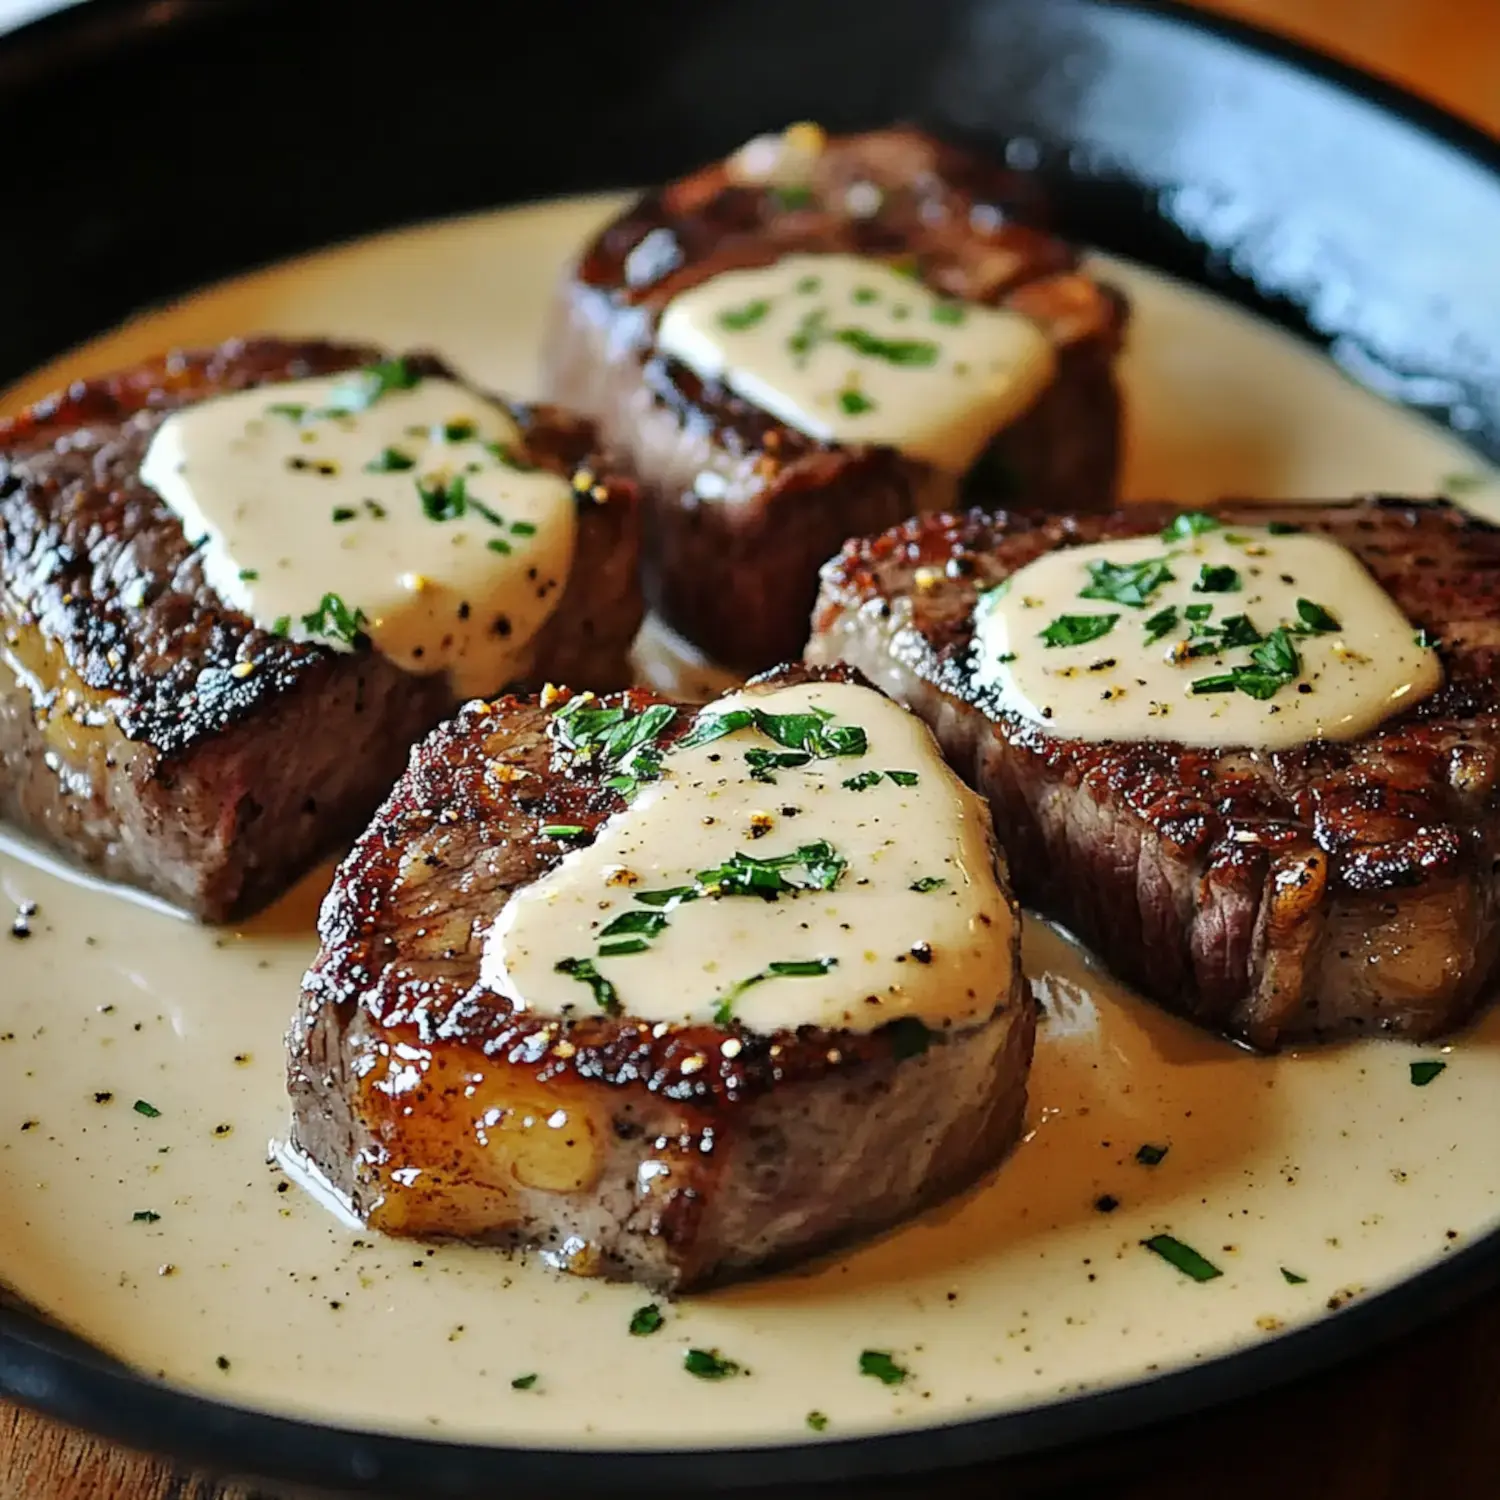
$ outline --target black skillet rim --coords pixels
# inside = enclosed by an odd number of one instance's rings
[[[0,1306],[0,1395],[116,1441],[216,1470],[321,1485],[415,1489],[426,1494],[459,1495],[497,1484],[587,1493],[637,1493],[685,1484],[717,1491],[907,1475],[1046,1452],[1152,1426],[1304,1379],[1418,1329],[1500,1282],[1499,1229],[1366,1301],[1270,1341],[1126,1386],[941,1427],[765,1447],[650,1450],[519,1449],[364,1432],[283,1418],[190,1394],[122,1368],[21,1312]],[[1158,15],[1310,74],[1447,144],[1500,180],[1500,143],[1440,107],[1342,61],[1243,23],[1204,14],[1172,0],[1126,0],[1118,7]],[[194,5],[150,0],[89,0],[89,4],[46,15],[0,41],[0,65],[15,62],[24,44],[65,52],[125,36],[154,8],[158,24],[192,25]]]

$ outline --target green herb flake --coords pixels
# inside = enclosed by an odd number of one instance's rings
[[[1310,633],[1332,633],[1341,630],[1341,624],[1324,606],[1303,598],[1298,598],[1296,606],[1301,627]]]
[[[534,1388],[539,1378],[537,1373],[529,1373],[518,1377],[511,1381],[511,1388],[523,1391]]]
[[[362,610],[350,608],[338,594],[326,593],[315,610],[300,617],[302,627],[308,634],[340,642],[351,647],[361,644],[368,621]]]
[[[1434,649],[1438,646],[1440,637],[1424,627],[1414,632],[1413,643],[1417,646],[1424,649]]]
[[[1237,690],[1262,701],[1269,699],[1282,687],[1296,678],[1301,672],[1301,661],[1287,628],[1279,627],[1251,651],[1252,666],[1237,666],[1228,672],[1194,680],[1190,688],[1194,694],[1212,693]]]
[[[745,757],[752,780],[769,784],[776,784],[775,770],[792,769],[809,764],[812,758],[809,753],[797,751],[772,751],[757,747],[745,750]]]
[[[331,517],[333,524],[342,524],[354,520],[358,514],[355,508],[344,506],[332,508]]]
[[[887,339],[857,327],[847,327],[838,330],[834,338],[861,356],[881,359],[900,367],[929,367],[935,363],[940,352],[937,344],[929,340],[909,339]]]
[[[873,287],[861,286],[854,289],[851,295],[851,300],[857,304],[864,305],[872,304],[878,300],[879,294]]]
[[[795,211],[810,207],[814,201],[814,195],[811,189],[804,186],[794,185],[790,186],[778,186],[770,188],[770,195],[775,205],[783,211]]]
[[[962,303],[954,300],[943,300],[935,304],[931,311],[931,321],[948,326],[959,326],[965,321],[967,313]]]
[[[899,1385],[909,1377],[909,1371],[896,1363],[890,1352],[866,1349],[859,1356],[858,1365],[860,1374],[876,1379],[889,1386]]]
[[[653,911],[627,911],[614,918],[599,934],[602,939],[623,936],[641,936],[651,939],[658,935],[669,922],[665,914]]]
[[[1200,623],[1209,619],[1212,614],[1214,606],[1210,603],[1193,603],[1184,607],[1183,613],[1186,620],[1196,623]]]
[[[523,521],[518,521],[509,524],[509,530],[513,535],[522,536],[531,536],[536,534],[538,528],[534,523]]]
[[[769,314],[771,303],[766,299],[755,299],[736,308],[726,309],[718,314],[717,320],[720,326],[729,331],[745,331],[758,325]]]
[[[795,292],[806,295],[815,293],[821,289],[822,283],[820,276],[808,275],[800,278],[795,286]]]
[[[1410,1082],[1417,1087],[1425,1087],[1447,1068],[1446,1062],[1434,1060],[1415,1061],[1410,1064]]]
[[[159,1118],[162,1112],[156,1107],[143,1099],[139,1099],[132,1105],[135,1112],[149,1119]]]
[[[824,1413],[815,1410],[808,1412],[805,1420],[808,1428],[815,1432],[821,1433],[827,1429],[829,1419]]]
[[[632,1315],[628,1327],[629,1335],[636,1337],[645,1337],[656,1333],[664,1324],[665,1320],[659,1305],[653,1303],[637,1308]]]
[[[947,886],[948,882],[945,878],[932,876],[924,876],[912,883],[909,888],[912,892],[921,893],[927,893]]]
[[[846,415],[857,416],[865,414],[876,409],[877,404],[857,388],[846,387],[838,392],[839,407]]]
[[[864,755],[868,748],[867,734],[862,727],[855,725],[837,725],[828,711],[815,708],[809,712],[778,715],[758,709],[736,709],[722,714],[700,713],[693,728],[678,744],[679,749],[695,748],[752,726],[785,748],[805,751],[817,758]]]
[[[285,637],[289,635],[291,626],[291,617],[287,615],[282,615],[275,620],[271,628],[271,633],[279,637]]]
[[[485,442],[483,446],[485,451],[500,464],[517,472],[527,473],[536,472],[538,466],[518,456],[510,445],[500,442]]]
[[[132,1222],[141,1223],[157,1223],[161,1217],[159,1213],[149,1210],[135,1211],[132,1216]]]
[[[1087,568],[1090,578],[1089,585],[1080,590],[1080,597],[1105,601],[1141,609],[1156,591],[1174,578],[1165,558],[1153,558],[1130,564],[1117,564],[1106,559],[1088,563]]]
[[[1158,1234],[1140,1242],[1142,1245],[1194,1280],[1200,1282],[1205,1282],[1222,1276],[1221,1270],[1192,1248],[1169,1234]]]
[[[821,958],[808,960],[775,961],[763,969],[736,983],[717,997],[713,1017],[715,1024],[722,1026],[729,1024],[733,1018],[734,1005],[743,994],[753,987],[775,978],[800,978],[819,977],[826,974],[836,967],[838,960],[834,958]]]
[[[1135,1155],[1135,1160],[1140,1164],[1153,1167],[1159,1164],[1168,1153],[1169,1147],[1150,1144],[1143,1144],[1138,1149]]]
[[[722,1356],[715,1351],[692,1348],[684,1352],[683,1365],[686,1372],[700,1379],[709,1380],[721,1380],[741,1373],[741,1366],[736,1362]]]
[[[477,429],[474,423],[466,419],[460,419],[443,424],[441,430],[444,441],[451,443],[458,443],[473,440],[477,434]]]
[[[1302,529],[1297,525],[1281,521],[1270,521],[1266,528],[1269,534],[1277,536],[1299,534]]]
[[[1306,1284],[1308,1279],[1304,1276],[1298,1274],[1285,1267],[1281,1267],[1280,1270],[1284,1280],[1287,1284],[1294,1285],[1299,1285]]]
[[[502,538],[491,538],[486,541],[486,549],[498,555],[511,555],[513,551],[511,544]]]
[[[1153,644],[1178,626],[1178,614],[1175,606],[1168,606],[1152,616],[1144,622],[1145,632],[1145,644]]]
[[[296,403],[273,403],[266,408],[268,413],[288,418],[293,421],[300,422],[308,409],[305,405]]]
[[[1199,575],[1192,585],[1192,591],[1202,593],[1209,592],[1216,593],[1237,592],[1241,586],[1240,575],[1234,567],[1227,565],[1214,565],[1204,564],[1200,569]]]
[[[1160,537],[1165,543],[1189,541],[1205,533],[1221,529],[1221,523],[1213,516],[1200,512],[1188,512],[1177,515],[1161,532]]]
[[[591,958],[569,957],[558,961],[554,966],[554,971],[576,979],[588,986],[597,1005],[608,1014],[618,1014],[621,1008],[617,989],[609,980],[600,975]]]
[[[416,460],[401,450],[390,446],[383,448],[379,456],[365,465],[365,472],[378,473],[406,472],[415,466]]]
[[[586,832],[585,825],[569,824],[543,824],[539,831],[541,836],[559,839],[568,839],[580,836]]]
[[[464,476],[456,475],[449,479],[437,478],[417,479],[416,487],[424,514],[430,521],[441,522],[457,519],[463,516],[468,508],[468,496]]]
[[[1445,475],[1440,482],[1441,493],[1451,498],[1463,496],[1484,488],[1490,482],[1486,475],[1476,472],[1459,471]]]
[[[414,388],[422,378],[403,357],[381,362],[357,372],[352,378],[335,388],[329,409],[319,415],[342,416],[364,411],[390,392]]]
[[[1119,614],[1095,615],[1083,615],[1063,614],[1049,624],[1039,635],[1047,647],[1065,647],[1086,644],[1102,637],[1113,629],[1119,618]]]
[[[258,570],[248,568],[239,570],[238,575],[239,581],[249,582],[253,582],[258,580],[260,576]]]
[[[640,891],[632,893],[634,900],[652,907],[663,907],[672,908],[681,903],[698,899],[699,893],[695,887],[687,886]]]

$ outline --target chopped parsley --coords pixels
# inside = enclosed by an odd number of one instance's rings
[[[366,410],[391,391],[411,389],[420,382],[421,377],[404,357],[378,363],[359,371],[350,379],[336,387],[332,394],[330,407],[322,415],[346,415]]]
[[[539,1377],[535,1372],[516,1377],[511,1382],[512,1388],[518,1390],[530,1390],[535,1386]]]
[[[1221,1277],[1221,1270],[1192,1248],[1169,1234],[1158,1234],[1140,1242],[1142,1245],[1194,1280],[1204,1282]]]
[[[149,1210],[135,1211],[132,1216],[132,1222],[141,1223],[157,1223],[161,1217],[159,1213]]]
[[[133,1106],[135,1112],[147,1118],[154,1119],[160,1117],[161,1111],[150,1103],[142,1099],[138,1099]]]
[[[1238,591],[1241,586],[1240,575],[1234,567],[1227,565],[1216,565],[1202,564],[1199,575],[1192,585],[1193,592],[1208,592],[1221,593]]]
[[[378,473],[405,472],[414,467],[416,460],[399,449],[387,445],[378,457],[365,465],[366,472]]]
[[[932,876],[924,876],[912,883],[909,888],[912,892],[927,893],[946,886],[948,882],[945,878]]]
[[[873,303],[878,300],[879,294],[874,288],[866,286],[856,287],[851,296],[851,300],[857,304],[866,305]]]
[[[1143,1144],[1138,1149],[1135,1155],[1135,1160],[1140,1164],[1153,1167],[1159,1164],[1168,1153],[1169,1147],[1150,1144]]]
[[[1214,606],[1210,603],[1193,603],[1184,607],[1183,612],[1184,618],[1190,622],[1200,622],[1208,620],[1212,614]]]
[[[1239,691],[1259,700],[1267,700],[1301,673],[1301,659],[1286,627],[1279,627],[1251,650],[1251,664],[1234,667],[1228,672],[1194,680],[1190,688],[1194,694]]]
[[[358,514],[355,508],[344,506],[332,508],[331,517],[333,523],[340,524],[354,520]]]
[[[820,1411],[808,1411],[805,1421],[808,1428],[816,1432],[823,1432],[828,1426],[828,1417]]]
[[[1477,490],[1484,488],[1489,481],[1485,475],[1475,472],[1460,471],[1447,474],[1441,479],[1441,490],[1447,497],[1457,497],[1472,493]]]
[[[755,299],[737,308],[727,309],[719,313],[717,320],[720,326],[730,331],[744,331],[756,326],[766,317],[770,310],[770,302],[765,299]]]
[[[472,421],[464,419],[443,423],[441,430],[442,436],[445,441],[451,443],[458,443],[472,440],[476,436],[477,428]]]
[[[511,544],[503,538],[492,538],[485,541],[487,550],[500,555],[510,555],[513,551]]]
[[[1292,1271],[1282,1266],[1280,1270],[1285,1282],[1291,1285],[1297,1285],[1306,1284],[1307,1278]]]
[[[953,300],[943,300],[934,305],[931,312],[932,321],[943,325],[956,326],[963,323],[967,315],[966,310],[960,302]]]
[[[536,533],[537,527],[534,523],[523,521],[518,521],[510,524],[509,529],[512,534],[520,536],[530,536]]]
[[[360,609],[351,610],[341,597],[333,593],[326,593],[315,610],[301,617],[301,626],[308,634],[338,641],[352,647],[361,643],[365,638],[364,631],[369,622]]]
[[[591,958],[569,957],[558,961],[554,966],[555,971],[576,979],[588,986],[597,1005],[608,1014],[618,1014],[621,1008],[618,993],[614,985],[597,971]]]
[[[1119,614],[1097,615],[1082,615],[1064,614],[1049,624],[1039,635],[1047,647],[1074,646],[1089,643],[1109,633],[1118,621]]]
[[[518,472],[527,473],[536,471],[538,466],[520,458],[508,444],[500,442],[485,442],[483,446],[486,452],[504,466]]]
[[[586,832],[584,825],[570,824],[544,824],[539,831],[541,836],[559,839],[568,839],[580,836]]]
[[[1213,516],[1200,512],[1187,512],[1178,515],[1161,531],[1160,538],[1165,542],[1174,542],[1189,541],[1204,533],[1220,529],[1222,524]]]
[[[676,718],[677,710],[669,704],[656,704],[636,714],[622,708],[603,709],[589,706],[594,700],[581,696],[572,699],[549,720],[549,734],[571,762],[588,766],[595,774],[606,776],[604,784],[629,802],[643,783],[660,779],[661,752],[655,742]]]
[[[753,987],[775,978],[800,978],[821,977],[837,966],[838,960],[834,958],[820,958],[808,960],[774,961],[765,968],[736,983],[717,997],[713,1017],[716,1025],[727,1025],[732,1020],[734,1005],[743,994]]]
[[[821,278],[813,275],[808,275],[800,278],[795,287],[796,292],[803,294],[812,294],[821,289],[822,283]]]
[[[1443,1061],[1425,1060],[1410,1063],[1410,1080],[1414,1086],[1425,1087],[1447,1068],[1447,1064]]]
[[[754,727],[777,743],[791,749],[804,751],[817,758],[863,755],[868,749],[867,733],[858,725],[836,725],[830,712],[815,707],[808,712],[777,715],[758,709],[735,709],[723,714],[700,713],[694,726],[677,746],[682,749],[694,748],[747,728]]]
[[[687,886],[675,887],[634,892],[633,899],[652,907],[666,907],[670,909],[683,902],[697,899],[700,894],[695,887]]]
[[[299,423],[307,411],[306,405],[295,403],[273,403],[266,408],[268,413],[283,416]]]
[[[701,893],[708,896],[758,896],[766,900],[775,900],[781,895],[800,891],[833,889],[847,867],[847,863],[826,840],[819,840],[783,855],[761,860],[737,850],[722,865],[697,872],[696,879]],[[806,880],[789,880],[783,872],[800,870]]]
[[[877,404],[854,386],[842,388],[838,394],[840,408],[846,415],[853,416],[862,415],[876,409]]]
[[[664,913],[649,910],[644,912],[627,911],[614,918],[599,934],[601,939],[630,936],[649,938],[655,938],[668,925],[668,918]]]
[[[742,1367],[736,1362],[722,1356],[717,1352],[693,1348],[684,1352],[683,1367],[687,1373],[704,1380],[721,1380],[740,1373]]]
[[[811,189],[805,186],[773,186],[769,191],[773,201],[780,210],[792,211],[810,207],[814,200],[814,195]]]
[[[253,582],[258,580],[260,576],[258,570],[246,568],[239,570],[238,577],[240,581],[249,582]]]
[[[1301,628],[1310,633],[1333,633],[1341,629],[1340,623],[1324,606],[1300,597],[1296,603]]]
[[[909,787],[917,784],[919,778],[916,772],[889,770],[885,771],[867,770],[840,783],[844,788],[853,791],[863,791],[877,784],[883,779],[888,779],[895,784],[902,787]]]
[[[909,1371],[895,1362],[890,1352],[866,1349],[860,1353],[858,1362],[860,1374],[876,1379],[889,1386],[899,1385],[909,1377]]]
[[[628,1332],[634,1337],[644,1337],[656,1333],[664,1324],[665,1320],[659,1305],[653,1303],[637,1308],[630,1319]]]
[[[1414,633],[1413,642],[1416,646],[1426,649],[1435,649],[1439,643],[1440,638],[1432,632],[1425,628],[1421,628]]]
[[[440,477],[418,478],[416,486],[423,511],[429,520],[439,522],[457,519],[463,516],[469,507],[465,477],[460,474],[448,479]]]
[[[847,327],[838,330],[834,337],[845,346],[866,357],[882,359],[894,365],[906,367],[926,367],[936,363],[940,347],[932,341],[913,339],[886,339],[858,327]]]
[[[1288,535],[1300,533],[1301,528],[1295,524],[1279,521],[1270,521],[1266,528],[1271,535]]]
[[[757,747],[745,750],[745,758],[749,767],[751,779],[768,784],[776,784],[775,770],[792,769],[808,764],[812,758],[807,752],[793,751],[772,751]]]
[[[1178,614],[1176,606],[1168,606],[1152,616],[1144,622],[1145,632],[1145,644],[1151,644],[1159,640],[1178,626]]]
[[[1130,564],[1118,564],[1104,559],[1087,564],[1091,583],[1080,591],[1080,597],[1105,601],[1141,609],[1154,593],[1174,577],[1165,558],[1153,558]]]
[[[271,633],[279,637],[286,637],[290,634],[291,620],[290,615],[282,615],[275,620],[271,628]]]

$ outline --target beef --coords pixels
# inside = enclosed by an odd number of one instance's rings
[[[538,829],[557,820],[592,830],[623,805],[594,769],[556,766],[545,726],[566,695],[470,704],[414,753],[408,771],[338,873],[319,920],[322,943],[288,1039],[293,1146],[366,1223],[388,1233],[539,1247],[554,1264],[577,1273],[634,1278],[665,1291],[694,1288],[798,1257],[894,1222],[966,1185],[998,1160],[1020,1130],[1034,1029],[1033,1005],[1014,952],[1010,972],[996,975],[993,1016],[914,1048],[901,1022],[865,1034],[812,1028],[761,1036],[739,1025],[653,1025],[602,1012],[565,1022],[523,1010],[478,984],[483,938],[511,894],[543,876],[563,855]],[[638,710],[663,700],[639,689],[603,702]],[[685,712],[663,734],[665,746],[692,722]]]
[[[1036,193],[1025,177],[909,129],[831,139],[816,160],[809,201],[789,208],[775,190],[737,184],[730,163],[716,164],[647,195],[597,235],[565,278],[543,362],[548,394],[599,420],[604,438],[626,455],[643,482],[647,507],[646,596],[667,622],[718,661],[751,671],[797,656],[804,643],[820,565],[851,537],[957,501],[954,480],[887,447],[831,445],[807,436],[655,351],[655,329],[664,306],[677,294],[727,270],[766,265],[793,252],[848,252],[912,262],[923,280],[944,294],[1010,307],[1034,318],[1055,342],[1059,357],[1054,380],[1028,411],[997,436],[964,485],[968,501],[995,504],[1020,495],[1042,509],[1093,510],[1112,503],[1120,445],[1120,403],[1112,368],[1127,320],[1124,299],[1081,272],[1075,251],[1033,224],[1042,216]],[[850,194],[878,190],[879,210],[862,216],[850,210]],[[701,497],[714,479],[727,491],[723,499]]]
[[[408,748],[456,705],[446,678],[410,676],[368,649],[344,653],[271,635],[225,604],[203,581],[199,559],[175,517],[137,475],[151,438],[166,412],[206,397],[264,383],[340,372],[383,358],[382,351],[351,345],[256,339],[201,352],[172,354],[108,378],[79,383],[0,426],[0,816],[109,876],[142,887],[208,920],[222,920],[254,909],[361,827],[399,772]],[[634,486],[590,474],[580,502],[576,564],[562,601],[538,641],[536,680],[628,681],[625,657],[643,611],[635,578],[638,529]],[[531,460],[568,476],[587,463],[595,445],[592,427],[549,408],[514,408]],[[430,355],[412,357],[424,374],[450,373]]]
[[[1066,924],[1136,989],[1188,1017],[1266,1048],[1301,1039],[1383,1033],[1429,1038],[1460,1025],[1494,984],[1500,942],[1495,871],[1500,868],[1500,716],[1500,531],[1445,504],[1378,498],[1315,507],[1223,504],[1215,514],[1244,525],[1279,520],[1322,532],[1350,548],[1414,623],[1437,638],[1447,681],[1437,694],[1363,738],[1271,753],[1151,743],[1067,741],[988,708],[971,670],[971,617],[976,595],[1051,548],[1153,532],[1176,512],[1146,505],[1095,518],[973,514],[927,518],[849,545],[824,571],[809,661],[847,660],[930,723],[954,767],[987,796],[1023,902]]]

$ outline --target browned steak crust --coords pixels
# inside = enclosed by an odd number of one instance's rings
[[[976,595],[1050,548],[1154,531],[1176,511],[1147,505],[1096,518],[974,514],[933,517],[849,545],[825,570],[809,660],[851,662],[931,723],[953,764],[988,797],[1022,900],[1068,925],[1132,985],[1171,1008],[1265,1048],[1292,1039],[1385,1031],[1426,1038],[1458,1026],[1490,991],[1500,953],[1496,873],[1500,865],[1500,685],[1500,531],[1441,502],[1371,499],[1314,507],[1224,504],[1215,513],[1245,525],[1281,520],[1323,532],[1353,550],[1414,624],[1438,638],[1447,681],[1438,694],[1362,739],[1270,753],[1153,743],[1065,741],[996,711],[971,676],[971,617]]]
[[[410,745],[455,705],[445,678],[408,676],[369,650],[349,654],[275,637],[224,604],[204,582],[197,554],[174,515],[137,475],[151,438],[166,412],[200,399],[260,384],[354,369],[385,356],[371,347],[267,338],[165,356],[114,376],[76,384],[0,427],[0,816],[104,871],[214,920],[242,913],[274,895],[296,874],[358,828],[397,775]],[[616,683],[626,680],[625,655],[642,613],[634,577],[638,540],[634,487],[620,481],[594,482],[582,493],[576,564],[563,600],[539,643],[537,678],[578,675]],[[532,460],[570,476],[595,447],[592,427],[549,409],[516,409]],[[411,362],[427,374],[450,373],[435,357],[417,354]]]
[[[816,569],[848,538],[957,501],[953,481],[889,448],[834,445],[808,437],[654,351],[656,324],[666,304],[680,292],[726,270],[765,265],[795,251],[849,252],[910,261],[923,281],[944,293],[1016,309],[1037,321],[1058,347],[1058,370],[1050,388],[996,440],[969,478],[968,499],[995,504],[1020,496],[1044,509],[1095,510],[1113,502],[1121,415],[1113,368],[1127,319],[1123,298],[1081,273],[1075,251],[1037,227],[1039,204],[1027,178],[910,129],[832,139],[819,158],[809,201],[790,208],[774,190],[736,185],[722,162],[645,196],[590,243],[564,284],[545,358],[544,384],[550,395],[599,420],[604,438],[630,459],[645,486],[648,511],[646,595],[667,621],[717,660],[745,669],[758,669],[800,653],[816,588]],[[880,210],[866,218],[850,214],[845,197],[856,183],[880,189]],[[725,499],[701,499],[697,481],[707,473],[729,486]]]
[[[997,975],[995,1016],[916,1050],[901,1023],[867,1035],[804,1029],[765,1037],[738,1026],[661,1026],[601,1013],[566,1023],[518,1010],[477,983],[484,936],[511,893],[541,878],[566,851],[539,829],[558,820],[592,829],[623,805],[593,771],[554,765],[542,703],[515,698],[467,706],[414,754],[410,768],[340,870],[320,917],[321,946],[288,1041],[294,1142],[373,1227],[389,1232],[540,1246],[568,1270],[635,1278],[665,1289],[691,1288],[811,1252],[897,1220],[969,1183],[998,1160],[1020,1130],[1034,1025],[1033,1006],[1015,955],[1012,979]],[[639,690],[604,701],[639,709],[663,700]],[[661,743],[686,731],[693,711],[684,709]]]

